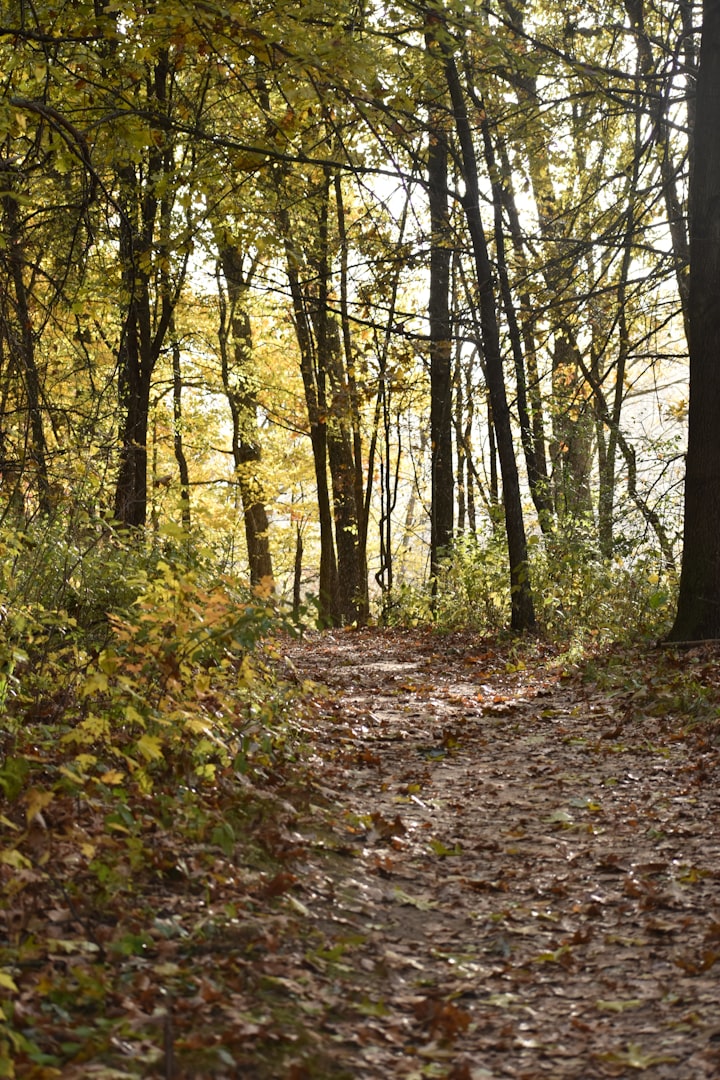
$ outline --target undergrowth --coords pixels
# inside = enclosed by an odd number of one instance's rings
[[[568,537],[557,535],[551,537],[531,536],[529,543],[530,571],[538,630],[547,639],[579,655],[588,646],[609,642],[660,638],[669,626],[676,589],[675,574],[663,568],[657,553],[639,548],[632,557],[602,558],[591,540],[578,534]],[[432,623],[438,630],[472,629],[487,635],[500,633],[509,625],[509,579],[506,548],[501,538],[463,537],[456,542],[451,555],[443,564],[433,593],[429,586],[400,585],[383,615],[389,625],[420,625]]]
[[[271,596],[215,573],[198,558],[181,558],[169,544],[144,553],[137,539],[125,539],[102,526],[96,535],[68,535],[50,527],[0,536],[0,707],[0,1076],[57,1076],[76,1051],[37,1038],[24,1020],[17,980],[29,970],[52,968],[54,951],[77,953],[100,966],[147,949],[147,931],[125,922],[130,908],[152,911],[158,889],[190,891],[209,880],[223,862],[246,868],[259,867],[276,857],[283,823],[290,811],[285,790],[292,786],[302,700],[299,689],[277,678],[272,639],[294,629]],[[66,995],[100,1011],[84,1041],[98,1058],[106,1052],[114,1033],[103,1026],[95,983],[82,988],[70,977]],[[65,946],[47,937],[47,911],[63,912]]]

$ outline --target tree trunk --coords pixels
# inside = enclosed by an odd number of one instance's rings
[[[464,437],[465,423],[465,407],[461,351],[458,347],[454,360],[454,425],[456,464],[457,504],[457,532],[460,537],[464,534],[466,527],[467,504],[466,499],[466,470],[469,474],[469,468],[465,469],[467,456]]]
[[[690,388],[688,443],[686,465],[684,539],[678,608],[669,638],[670,642],[720,638],[720,423],[720,363],[717,356],[720,340],[720,138],[720,4],[715,0],[705,0],[698,76],[690,194],[690,282],[689,286]]]
[[[510,573],[511,603],[511,625],[514,630],[524,631],[535,627],[535,614],[529,574],[528,556],[514,443],[505,384],[492,273],[481,215],[477,163],[465,99],[455,61],[446,44],[441,44],[445,59],[445,74],[451,97],[459,145],[465,192],[462,199],[473,249],[480,302],[480,314],[483,349],[503,486],[503,495]]]
[[[145,525],[147,514],[148,427],[152,376],[169,328],[179,292],[179,284],[171,291],[167,266],[172,200],[165,193],[160,200],[158,193],[162,181],[172,176],[175,167],[172,144],[161,138],[148,152],[147,160],[140,165],[125,165],[118,171],[119,253],[123,291],[127,299],[118,354],[118,383],[120,414],[119,465],[115,496],[115,517],[123,526],[140,527]],[[161,112],[167,107],[170,68],[167,52],[163,51],[147,75],[148,105]],[[184,276],[187,260],[185,256],[180,278]]]
[[[357,507],[357,465],[353,451],[352,399],[343,360],[340,327],[331,314],[329,298],[331,279],[329,223],[330,197],[330,176],[327,170],[320,195],[317,246],[311,262],[316,272],[317,288],[316,302],[309,305],[316,344],[316,375],[324,413],[328,416],[327,433],[328,460],[332,489],[337,561],[337,580],[336,607],[341,623],[363,623],[367,614],[367,585],[361,522],[362,507]]]
[[[116,485],[114,515],[118,522],[129,527],[142,527],[146,524],[147,502],[148,429],[150,406],[150,384],[154,362],[149,349],[148,334],[141,332],[140,323],[149,324],[149,302],[145,289],[142,295],[131,298],[126,316],[118,356],[119,381],[118,386],[121,418],[120,437],[120,463]]]
[[[191,518],[189,474],[187,459],[184,449],[183,436],[182,401],[182,379],[180,346],[173,332],[172,349],[173,375],[173,438],[174,452],[180,478],[181,520],[184,529],[190,530],[191,524]]]
[[[365,624],[369,616],[368,572],[367,563],[367,521],[369,507],[365,506],[362,443],[359,397],[355,366],[355,355],[351,335],[348,302],[348,245],[342,183],[342,177],[337,175],[334,182],[340,256],[340,309],[345,370],[347,385],[348,422],[352,433],[352,448],[350,459],[352,463],[355,510],[357,521],[356,548],[354,557],[357,565],[357,595],[355,600],[358,622]]]
[[[592,516],[591,472],[593,423],[580,374],[582,351],[571,328],[573,311],[576,307],[573,280],[576,266],[567,259],[566,226],[553,182],[549,150],[552,140],[540,102],[536,75],[527,69],[513,73],[519,102],[527,116],[527,137],[522,147],[527,157],[530,181],[536,206],[541,236],[549,251],[541,271],[556,311],[552,365],[553,405],[553,443],[550,449],[556,512],[569,518]],[[518,48],[526,48],[522,9],[511,0],[503,0],[510,23],[517,33]]]
[[[449,300],[451,251],[448,200],[448,142],[443,126],[443,114],[432,108],[429,124],[429,140],[427,166],[431,235],[429,299],[430,373],[431,404],[430,413],[431,457],[431,558],[430,571],[434,580],[437,576],[442,556],[448,554],[453,535],[454,497],[452,448],[452,401],[451,334]]]
[[[540,375],[537,358],[536,305],[526,285],[520,291],[520,324],[527,377],[527,394],[530,417],[534,463],[540,493],[545,492],[544,506],[548,503],[552,512],[552,502],[547,462],[544,409]],[[519,281],[528,282],[530,271],[526,255],[520,219],[512,186],[512,172],[505,144],[500,140],[498,147],[502,179],[499,192],[508,225]],[[551,532],[554,527],[553,517],[544,514],[539,517],[540,524],[544,531]]]
[[[50,510],[50,489],[47,468],[47,449],[41,404],[41,382],[36,360],[33,321],[25,281],[25,262],[23,241],[17,203],[12,190],[13,177],[9,168],[4,168],[1,181],[7,192],[2,197],[7,236],[7,256],[14,295],[15,323],[14,333],[7,326],[6,333],[12,332],[11,350],[19,362],[27,404],[30,452],[29,457],[34,468],[39,510],[46,515]]]
[[[250,579],[253,586],[274,580],[269,540],[269,525],[262,486],[257,472],[261,459],[257,422],[257,402],[252,373],[252,328],[245,304],[248,285],[241,251],[229,243],[220,246],[219,256],[227,288],[229,304],[227,324],[221,327],[221,361],[223,385],[230,409],[233,427],[232,448],[235,476],[241,496]],[[231,333],[233,350],[231,364],[227,338],[228,329]]]
[[[493,199],[496,254],[500,287],[514,363],[516,379],[516,401],[521,439],[530,491],[543,533],[552,533],[553,510],[546,467],[543,443],[540,454],[528,405],[527,383],[522,335],[511,288],[506,256],[503,217],[503,185],[499,173],[486,112],[482,101],[478,98],[476,102],[481,118],[481,127],[486,161],[491,179]],[[534,357],[534,347],[530,350]]]
[[[322,622],[329,625],[338,623],[337,596],[338,573],[333,534],[333,520],[328,481],[327,413],[323,387],[316,382],[316,357],[311,322],[307,310],[298,268],[298,258],[290,238],[289,216],[285,210],[280,215],[283,228],[288,278],[292,300],[295,330],[300,354],[300,365],[305,395],[317,490],[320,537],[319,600],[319,615]]]
[[[658,65],[654,59],[652,43],[645,27],[645,0],[623,0],[636,43],[639,68],[643,77],[647,102],[645,107],[654,124],[653,144],[660,172],[662,196],[665,204],[676,278],[686,336],[689,336],[689,279],[688,274],[689,248],[681,194],[679,168],[673,157],[676,120],[669,115],[671,95],[657,91]],[[690,78],[694,72],[694,60],[692,48],[692,33],[683,49],[686,78]],[[681,16],[686,29],[688,13],[686,4]],[[676,75],[681,61],[675,57]],[[660,62],[667,63],[667,57],[663,55]]]

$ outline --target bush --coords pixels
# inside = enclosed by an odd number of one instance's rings
[[[640,548],[633,555],[609,561],[601,558],[591,536],[578,531],[570,535],[530,536],[529,559],[538,628],[548,638],[564,645],[662,636],[670,618],[676,587],[675,575],[663,570],[657,553]],[[433,605],[430,588],[403,586],[394,593],[391,622],[410,624],[433,621],[440,630],[471,629],[488,635],[506,629],[510,620],[509,576],[504,536],[500,533],[483,536],[461,536],[439,573]]]

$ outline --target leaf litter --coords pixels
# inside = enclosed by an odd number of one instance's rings
[[[302,747],[266,771],[264,783],[221,773],[198,821],[179,796],[168,817],[148,795],[130,818],[98,821],[91,799],[79,804],[32,789],[25,794],[26,829],[7,877],[15,891],[3,906],[0,992],[9,1024],[0,1030],[6,1077],[221,1077],[481,1080],[602,1077],[697,1078],[720,1076],[720,941],[718,805],[720,670],[712,646],[684,653],[618,648],[572,666],[547,645],[408,631],[365,630],[315,633],[284,645],[288,668],[312,698],[298,718]],[[19,829],[9,810],[3,823]]]

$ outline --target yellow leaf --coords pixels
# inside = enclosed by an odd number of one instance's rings
[[[204,734],[209,731],[209,726],[206,720],[199,717],[191,716],[184,720],[183,726],[183,730],[189,733],[200,734]]]
[[[412,906],[422,911],[430,910],[438,906],[434,901],[420,896],[411,896],[398,887],[395,887],[392,892],[393,899],[398,903],[404,905]]]
[[[44,791],[38,788],[31,788],[24,799],[27,803],[26,819],[29,824],[54,798],[54,793],[51,791]]]
[[[0,988],[12,991],[12,992],[18,993],[18,988],[12,977],[4,970],[0,970]]]
[[[74,783],[79,783],[84,779],[81,775],[66,766],[61,765],[58,771],[64,776]]]
[[[107,785],[114,785],[122,782],[125,776],[125,772],[118,770],[108,770],[101,775],[100,780]]]
[[[119,657],[109,651],[105,650],[100,655],[98,662],[101,669],[106,675],[111,675],[115,673],[120,663]]]
[[[644,1071],[656,1065],[677,1062],[677,1057],[672,1054],[645,1052],[640,1044],[628,1043],[626,1051],[611,1051],[596,1055],[602,1060]]]
[[[273,577],[268,575],[262,577],[260,581],[253,589],[253,593],[260,599],[266,599],[270,597],[274,591],[275,585]]]
[[[78,769],[83,773],[97,763],[97,757],[94,755],[86,753],[80,753],[75,757],[74,762]]]
[[[143,716],[131,705],[129,705],[125,708],[124,713],[127,722],[136,724],[141,727],[145,728],[145,722]]]
[[[97,691],[102,692],[106,691],[108,687],[108,676],[104,673],[100,671],[95,671],[88,675],[85,681],[79,689],[79,692],[82,697],[87,697]]]
[[[5,849],[0,852],[0,862],[17,869],[32,869],[32,863],[23,855],[15,849]]]
[[[137,749],[146,761],[150,761],[160,759],[163,757],[160,740],[156,737],[146,734],[144,734],[135,745]]]
[[[595,1007],[602,1011],[621,1013],[628,1010],[639,1008],[645,1003],[640,999],[598,999]]]

